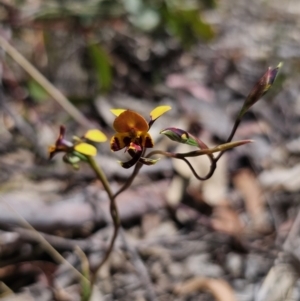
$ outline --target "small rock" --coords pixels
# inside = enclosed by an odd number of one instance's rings
[[[209,262],[210,256],[209,254],[202,254],[198,255],[191,256],[186,260],[186,264],[187,272],[192,275],[199,276],[213,277],[217,278],[222,276],[223,272],[222,268],[218,265],[211,262]]]
[[[253,281],[260,277],[261,276],[265,276],[268,271],[272,264],[272,263],[271,259],[268,259],[264,257],[260,256],[256,254],[249,254],[246,262],[245,273],[245,278],[249,280],[249,281]]]
[[[242,279],[237,279],[232,282],[235,291],[235,295],[236,293],[237,300],[242,301],[250,301],[254,300],[254,294],[255,290],[254,285],[250,283],[246,280]]]
[[[226,262],[225,264],[226,268],[230,273],[233,277],[240,277],[242,273],[243,263],[242,257],[238,254],[231,252],[232,253],[228,253],[226,257]]]

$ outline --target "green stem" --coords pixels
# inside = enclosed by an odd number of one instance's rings
[[[110,187],[109,183],[103,171],[100,166],[98,166],[93,157],[89,156],[87,156],[89,164],[96,174],[98,179],[100,180],[104,187],[111,201],[113,198],[113,194]]]
[[[166,157],[178,159],[183,160],[189,167],[196,178],[203,181],[208,179],[213,175],[215,170],[217,166],[217,162],[218,158],[213,158],[213,153],[218,152],[224,152],[229,149],[248,143],[253,142],[250,140],[241,140],[243,141],[239,141],[228,143],[223,144],[210,149],[206,148],[186,153],[174,153],[157,150],[150,152],[147,156],[147,158],[151,157],[155,155],[162,155]],[[199,176],[191,164],[186,158],[191,157],[195,157],[200,156],[202,155],[208,155],[211,163],[210,169],[208,173],[203,177]],[[201,147],[207,147],[204,143]]]
[[[167,157],[183,159],[181,158],[194,157],[195,157],[203,155],[207,155],[212,154],[216,152],[223,152],[238,146],[253,142],[252,140],[240,140],[242,141],[238,141],[222,144],[217,146],[209,149],[203,149],[189,152],[185,153],[174,153],[157,150],[150,152],[147,156],[147,157],[151,157],[155,155],[163,155]]]
[[[113,221],[114,227],[113,235],[110,242],[109,246],[102,260],[95,268],[93,274],[92,272],[91,287],[91,289],[96,280],[98,272],[109,257],[113,249],[114,244],[118,234],[118,231],[120,227],[120,219],[117,206],[116,204],[115,197],[112,192],[108,181],[103,171],[100,166],[98,166],[93,158],[94,157],[88,156],[88,162],[89,164],[96,174],[98,179],[100,180],[103,185],[103,186],[109,197],[110,201],[110,213]]]
[[[128,188],[132,183],[134,179],[143,165],[139,161],[135,166],[133,173],[131,175],[121,188],[114,194],[112,192],[108,181],[101,167],[97,165],[92,156],[87,156],[89,164],[96,174],[98,179],[100,180],[109,197],[110,201],[110,212],[114,225],[114,231],[108,248],[102,260],[94,270],[92,274],[91,285],[91,290],[95,283],[97,276],[98,272],[109,257],[113,249],[115,241],[117,237],[120,226],[120,219],[118,209],[115,201],[117,196]],[[144,148],[142,155],[143,156],[145,152]]]

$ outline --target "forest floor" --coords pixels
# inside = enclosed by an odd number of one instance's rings
[[[39,11],[39,1],[24,1],[24,7],[4,6],[11,1],[0,1],[0,18],[5,11],[10,22],[1,23],[0,34],[57,87],[85,117],[77,118],[70,109],[62,108],[60,97],[51,97],[33,80],[8,51],[0,51],[2,87],[0,95],[0,184],[0,299],[7,301],[80,300],[81,283],[76,272],[69,264],[80,272],[86,257],[91,267],[96,266],[104,255],[113,231],[109,210],[109,201],[103,187],[85,163],[77,171],[63,162],[59,153],[49,162],[47,151],[57,138],[60,124],[65,124],[67,137],[84,135],[87,125],[99,128],[110,138],[114,132],[112,125],[114,117],[109,110],[113,108],[129,108],[146,116],[157,105],[170,105],[172,109],[155,122],[151,130],[156,149],[177,152],[193,151],[193,147],[174,143],[158,133],[165,127],[189,128],[211,147],[225,142],[246,96],[268,67],[284,63],[274,87],[245,116],[233,140],[252,139],[252,143],[224,153],[212,178],[206,181],[197,181],[184,162],[174,159],[162,158],[155,165],[143,167],[131,186],[117,198],[122,227],[111,256],[100,271],[92,300],[145,301],[186,301],[282,301],[300,300],[299,268],[300,264],[300,72],[300,1],[227,0],[218,2],[217,8],[203,11],[203,19],[214,28],[215,37],[208,42],[199,41],[190,47],[182,47],[171,38],[164,41],[129,28],[121,19],[101,23],[103,30],[100,43],[108,53],[113,72],[101,61],[89,61],[85,45],[89,36],[80,25],[59,19],[39,19],[22,27],[18,19],[32,11]],[[130,177],[132,169],[123,169],[117,162],[128,157],[122,152],[112,153],[107,142],[99,144],[96,161],[103,169],[114,192]],[[209,158],[200,156],[190,160],[199,174],[205,175],[209,167]],[[109,93],[100,92],[96,73],[91,71],[93,63],[99,67],[103,87],[110,85]]]

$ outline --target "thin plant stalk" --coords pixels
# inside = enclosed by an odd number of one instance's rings
[[[8,207],[18,218],[23,227],[28,229],[32,231],[36,236],[36,238],[44,249],[57,263],[64,264],[78,277],[83,281],[87,283],[89,283],[89,279],[88,279],[79,271],[72,265],[54,248],[37,230],[26,220],[5,200],[1,197],[0,196],[0,200],[5,203]]]
[[[151,157],[155,155],[161,155],[166,157],[178,159],[182,160],[188,165],[195,177],[199,180],[203,181],[208,179],[213,175],[215,170],[217,166],[217,158],[212,157],[212,154],[216,152],[220,152],[220,151],[224,153],[225,151],[234,147],[253,142],[251,141],[253,140],[243,140],[239,141],[228,143],[223,144],[210,149],[208,148],[198,150],[190,152],[184,153],[174,153],[158,150],[153,151],[148,154],[147,158]],[[199,176],[191,164],[186,158],[191,157],[195,157],[200,156],[203,155],[208,155],[210,159],[211,163],[210,169],[208,173],[203,177]]]
[[[114,198],[115,198],[124,191],[128,188],[129,188],[132,183],[133,182],[135,178],[138,174],[143,165],[142,163],[138,162],[137,163],[134,167],[134,169],[131,175],[126,181],[122,187],[114,194]],[[145,153],[145,149],[143,149],[141,156],[142,157],[143,157]]]
[[[18,64],[41,86],[42,86],[45,91],[65,109],[79,124],[86,128],[90,128],[92,125],[90,121],[71,103],[69,101],[53,84],[32,65],[23,55],[8,42],[5,38],[0,35],[0,47]]]
[[[104,258],[102,260],[94,270],[92,275],[91,278],[91,283],[94,284],[96,280],[98,272],[107,260],[109,257],[113,249],[114,244],[118,234],[118,232],[120,225],[120,219],[118,209],[116,204],[115,197],[112,192],[108,181],[103,171],[100,166],[98,166],[93,158],[94,157],[88,156],[88,162],[89,164],[96,174],[98,179],[100,180],[103,185],[103,186],[109,197],[110,201],[110,212],[113,222],[114,228],[112,237],[108,248],[106,251]]]
[[[226,139],[226,143],[227,143],[231,142],[241,121],[241,120],[239,117],[235,122],[231,132],[227,140]],[[215,157],[216,162],[219,160],[224,153],[224,151],[220,152],[216,158]]]
[[[113,234],[108,247],[102,260],[94,270],[91,277],[91,292],[93,286],[96,282],[97,277],[98,273],[111,254],[117,237],[120,226],[120,219],[117,205],[116,204],[116,197],[125,190],[130,187],[134,179],[137,175],[143,164],[138,162],[135,166],[134,170],[132,174],[121,188],[114,194],[112,192],[108,181],[103,171],[99,165],[95,161],[92,156],[88,156],[88,162],[90,166],[95,172],[97,177],[101,182],[110,200],[110,212],[113,222],[114,229]],[[142,154],[146,153],[144,149]]]

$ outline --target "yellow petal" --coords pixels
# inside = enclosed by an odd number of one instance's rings
[[[107,139],[106,135],[104,133],[97,129],[90,129],[92,130],[88,130],[84,136],[87,139],[96,142],[105,142]]]
[[[126,109],[112,109],[110,110],[115,116],[119,116],[122,112],[126,111]]]
[[[168,111],[172,109],[171,108],[170,106],[159,106],[157,107],[151,111],[150,116],[152,121],[154,121],[155,120]]]
[[[78,143],[74,148],[76,151],[82,154],[89,156],[96,156],[97,152],[97,150],[93,145],[86,143]]]

